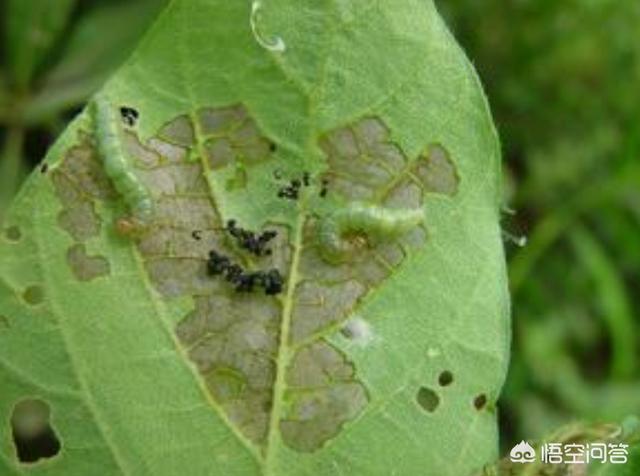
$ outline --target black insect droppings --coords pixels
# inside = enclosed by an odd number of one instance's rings
[[[243,270],[240,266],[236,264],[232,264],[227,267],[224,272],[225,277],[228,282],[235,284],[239,284],[241,279],[244,274]]]
[[[256,283],[257,277],[256,273],[250,273],[248,274],[241,274],[237,277],[236,282],[236,288],[235,288],[237,292],[252,292]]]
[[[269,145],[269,151],[273,153],[274,152],[277,150],[277,146],[274,142],[270,142]]]
[[[296,200],[299,198],[299,194],[301,186],[301,181],[296,179],[291,181],[288,185],[280,188],[278,192],[278,198],[284,198],[292,200]]]
[[[269,255],[271,254],[271,250],[267,248],[269,242],[277,236],[277,232],[269,230],[265,231],[260,234],[238,227],[235,220],[228,220],[226,228],[229,234],[234,237],[238,245],[243,249],[259,257]]]
[[[139,114],[137,110],[133,108],[126,106],[122,106],[124,107],[120,107],[120,113],[123,121],[127,126],[131,127],[135,126],[137,121],[139,118]]]
[[[209,255],[209,259],[207,262],[207,269],[209,274],[213,276],[223,274],[230,265],[230,260],[226,257],[220,255],[214,251],[211,251]]]
[[[209,255],[207,266],[208,274],[212,276],[223,275],[226,281],[234,285],[237,292],[245,293],[252,292],[257,288],[262,288],[266,295],[276,295],[283,291],[284,280],[278,269],[271,269],[267,272],[261,271],[250,272],[245,270],[240,266],[236,264],[232,264],[229,258],[218,253],[212,249]]]
[[[281,187],[278,191],[278,198],[284,198],[292,200],[297,200],[299,197],[300,191],[302,187],[309,187],[311,184],[311,177],[310,173],[305,171],[301,178],[297,178],[293,179],[285,186]]]
[[[292,200],[297,200],[299,197],[299,191],[294,189],[289,186],[290,187],[285,187],[281,188],[278,192],[278,198],[284,198]]]
[[[202,231],[198,230],[194,230],[191,235],[194,240],[199,241],[202,239]]]
[[[263,276],[262,280],[262,284],[267,295],[275,295],[281,293],[283,289],[284,281],[282,276],[277,269],[271,269]]]
[[[45,174],[47,173],[48,169],[48,165],[47,163],[43,163],[40,168],[40,173]]]

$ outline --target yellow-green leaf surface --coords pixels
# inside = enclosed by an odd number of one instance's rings
[[[30,178],[8,214],[0,241],[0,474],[70,475],[466,475],[497,457],[496,402],[506,371],[509,337],[508,298],[499,223],[500,153],[489,112],[474,71],[446,29],[431,2],[420,0],[233,1],[223,0],[173,0],[130,59],[51,149],[43,168]],[[34,427],[48,430],[61,443],[57,455],[23,463],[17,442]]]

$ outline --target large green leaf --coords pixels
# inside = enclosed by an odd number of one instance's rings
[[[498,456],[495,405],[506,371],[509,338],[508,299],[499,224],[500,178],[499,147],[484,97],[471,66],[448,33],[432,3],[420,0],[380,1],[314,1],[272,0],[265,4],[220,0],[173,0],[132,57],[50,151],[45,167],[28,180],[7,218],[0,248],[0,414],[13,424],[0,426],[2,474],[253,475],[417,474],[466,475]],[[211,250],[256,273],[274,269],[285,279],[281,294],[264,280],[250,292],[240,292],[222,276],[206,272]],[[28,466],[18,464],[15,447],[49,426],[62,444],[58,455]],[[250,253],[232,235],[227,222],[232,219],[245,230],[278,232],[266,246],[272,253]],[[139,111],[138,121],[119,121],[118,109],[127,106]],[[347,248],[348,253],[327,253],[330,243]]]

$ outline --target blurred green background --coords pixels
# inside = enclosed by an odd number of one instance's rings
[[[542,437],[571,421],[619,421],[628,414],[640,414],[639,316],[640,282],[640,1],[630,0],[438,0],[440,10],[480,74],[490,100],[504,148],[505,196],[504,227],[513,297],[514,338],[512,364],[500,406],[503,450],[507,450],[517,441]],[[0,56],[0,218],[24,177],[40,162],[47,148],[89,97],[126,57],[167,0],[1,0],[0,4],[2,36]],[[520,247],[512,237],[527,237],[527,245]]]
[[[640,2],[633,0],[440,0],[439,5],[452,30],[475,65],[486,88],[503,145],[506,182],[504,231],[528,239],[522,249],[507,239],[514,331],[512,363],[500,406],[503,451],[522,439],[536,439],[571,421],[618,421],[630,414],[640,414],[640,310]]]

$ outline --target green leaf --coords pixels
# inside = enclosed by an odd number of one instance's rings
[[[0,414],[12,423],[17,453],[8,426],[0,426],[2,473],[85,475],[100,467],[103,474],[211,474],[217,470],[227,475],[468,474],[497,457],[496,400],[505,377],[509,342],[508,297],[499,222],[500,164],[499,146],[484,97],[474,72],[429,1],[403,0],[396,2],[274,0],[264,4],[215,0],[173,0],[131,58],[49,152],[46,172],[33,174],[11,209],[0,244],[0,379]],[[59,453],[27,468],[16,460],[29,451],[29,436],[37,430],[60,443]],[[241,267],[242,282],[233,282],[232,263]]]
[[[36,70],[40,66],[52,47],[60,37],[75,5],[75,0],[60,0],[53,2],[49,0],[8,0],[5,6],[4,17],[6,33],[6,52],[9,67],[18,90],[26,90]]]

